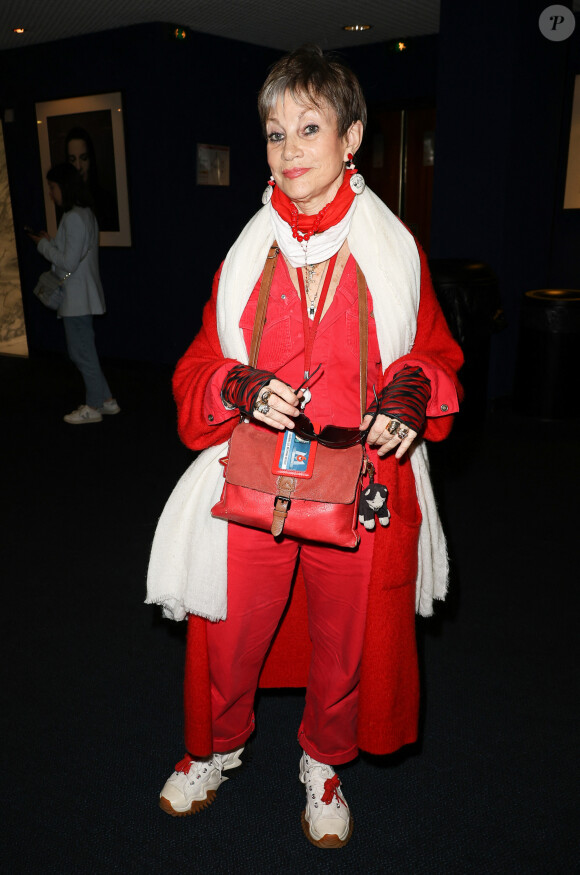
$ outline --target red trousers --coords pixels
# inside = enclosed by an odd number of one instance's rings
[[[287,603],[299,553],[307,593],[309,632],[313,647],[304,713],[299,731],[299,741],[303,749],[317,760],[333,765],[349,761],[359,753],[356,741],[358,686],[374,535],[362,529],[360,546],[353,551],[284,538],[281,542],[274,541],[271,534],[230,523],[228,527],[228,615],[226,621],[207,624],[214,751],[223,753],[243,744],[254,729],[254,700],[259,676],[267,651]]]

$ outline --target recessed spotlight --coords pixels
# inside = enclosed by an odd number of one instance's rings
[[[13,27],[13,32],[17,34],[22,34],[25,32],[25,28],[21,27],[15,27],[14,29]]]
[[[352,24],[343,26],[343,29],[350,32],[356,32],[365,31],[371,29],[373,25],[367,24]]]

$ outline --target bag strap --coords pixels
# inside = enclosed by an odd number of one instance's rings
[[[260,287],[251,343],[249,359],[249,364],[252,368],[257,366],[258,354],[266,318],[266,313],[270,289],[279,251],[280,251],[275,240],[267,256],[264,268]]]
[[[268,300],[273,276],[279,252],[280,251],[275,240],[267,256],[260,287],[257,307],[252,336],[249,360],[250,367],[256,367],[259,349],[265,323]],[[368,316],[366,279],[357,262],[356,268],[358,292],[359,326],[360,383],[361,421],[366,409],[368,358]]]
[[[360,366],[360,392],[361,414],[361,422],[366,409],[367,387],[368,359],[368,318],[367,291],[366,280],[362,271],[357,263],[356,268],[358,292],[359,320],[359,344]]]

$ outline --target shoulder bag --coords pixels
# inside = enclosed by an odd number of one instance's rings
[[[58,310],[63,301],[65,293],[64,282],[70,277],[72,272],[67,272],[64,277],[59,278],[54,271],[49,270],[42,273],[33,292],[42,303],[47,307],[53,310]],[[85,259],[91,249],[89,247],[79,261],[79,265]]]
[[[211,510],[212,516],[271,532],[276,537],[284,535],[350,548],[356,547],[360,539],[357,531],[359,499],[367,463],[363,442],[359,440],[351,446],[328,446],[322,443],[325,430],[320,433],[320,440],[303,440],[291,430],[280,432],[242,420],[234,429],[229,443],[228,456],[220,460],[224,467],[225,482],[220,500]],[[255,368],[264,325],[270,287],[279,250],[275,243],[269,252],[263,274],[252,338],[249,364]],[[357,278],[359,302],[359,321],[361,418],[366,408],[366,391],[368,348],[368,321],[365,279],[357,264]],[[335,437],[337,432],[352,433],[358,430],[329,427]],[[287,466],[289,458],[295,463]]]

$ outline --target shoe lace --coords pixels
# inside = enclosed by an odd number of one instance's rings
[[[175,766],[175,771],[184,773],[185,775],[189,774],[191,768],[195,761],[186,754]]]
[[[326,779],[324,783],[324,793],[321,798],[322,802],[327,805],[331,804],[334,798],[344,805],[346,804],[338,793],[338,789],[341,783],[339,778],[336,774],[331,778]]]
[[[175,766],[175,773],[182,773],[186,776],[189,776],[190,770],[194,767],[194,777],[192,783],[194,783],[197,779],[202,777],[202,774],[206,774],[208,770],[215,762],[213,759],[200,761],[193,760],[187,753]],[[195,773],[199,770],[198,774]]]

